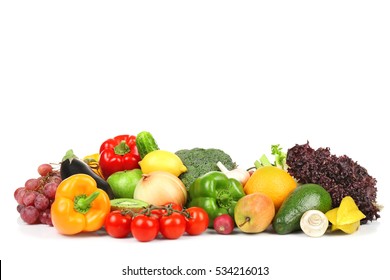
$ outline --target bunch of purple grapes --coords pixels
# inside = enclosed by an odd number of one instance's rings
[[[61,178],[59,170],[54,170],[52,165],[48,164],[40,164],[38,168],[39,177],[28,179],[25,183],[24,187],[17,188],[14,193],[14,197],[18,204],[17,210],[20,214],[21,219],[28,224],[46,224],[52,226],[51,213],[50,215],[51,206],[54,200],[57,188],[61,181]]]

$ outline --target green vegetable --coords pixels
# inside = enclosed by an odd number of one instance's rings
[[[219,167],[217,165],[218,160],[229,170],[235,169],[237,166],[232,160],[230,156],[223,151],[219,149],[212,148],[208,149],[198,148],[194,148],[192,149],[185,149],[177,151],[175,154],[179,156],[183,163],[187,168],[187,172],[182,173],[179,177],[183,182],[188,191],[193,182],[199,177],[211,171],[220,171]]]
[[[275,145],[271,145],[271,153],[274,157],[274,163],[271,163],[265,154],[262,155],[259,160],[256,160],[254,164],[257,169],[264,166],[275,166],[281,169],[286,170],[287,170],[287,166],[286,161],[287,154],[286,153],[282,151],[282,149],[279,144]]]
[[[146,131],[141,131],[143,132],[138,133],[136,137],[136,144],[138,152],[142,160],[145,156],[146,156],[146,154],[150,152],[155,150],[159,150],[159,148],[154,138],[150,132]]]
[[[240,182],[233,178],[229,178],[221,172],[217,171],[211,171],[196,179],[194,183],[190,186],[189,193],[189,200],[188,207],[192,207],[195,206],[203,208],[208,214],[209,218],[209,227],[213,228],[214,219],[220,215],[225,214],[229,214],[233,219],[234,215],[234,208],[238,200],[245,195],[243,188]]]
[[[324,213],[330,210],[332,206],[332,202],[330,194],[321,186],[317,184],[310,184],[312,183],[299,186],[292,192],[288,195],[275,215],[273,222],[273,227],[276,233],[281,234],[287,234],[296,231],[300,229],[300,220],[304,213],[309,210],[318,210]]]

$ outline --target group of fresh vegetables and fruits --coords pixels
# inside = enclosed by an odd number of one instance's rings
[[[198,148],[184,149],[173,152],[161,149],[150,132],[144,130],[136,135],[120,135],[102,142],[98,153],[79,158],[70,149],[58,164],[42,164],[38,166],[39,177],[27,180],[24,186],[16,189],[14,193],[21,219],[28,224],[46,224],[54,227],[60,234],[67,235],[105,230],[109,236],[116,238],[134,237],[138,241],[150,241],[156,238],[176,239],[185,234],[190,236],[199,235],[208,230],[214,230],[221,234],[230,234],[234,229],[246,233],[258,233],[266,231],[284,234],[301,231],[310,236],[317,237],[337,230],[350,234],[358,230],[360,225],[378,219],[381,207],[376,202],[376,179],[369,175],[366,169],[345,155],[339,157],[331,154],[329,148],[312,149],[307,143],[289,148],[285,153],[279,145],[271,145],[271,153],[275,160],[270,160],[264,155],[254,162],[254,166],[247,169],[239,168],[228,154],[218,148]]]

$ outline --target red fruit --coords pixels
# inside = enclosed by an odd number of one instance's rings
[[[53,167],[49,164],[42,164],[40,165],[39,165],[37,170],[38,172],[41,176],[45,176],[49,174],[51,171],[52,173]]]

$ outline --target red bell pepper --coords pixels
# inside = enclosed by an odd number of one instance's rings
[[[120,135],[113,138],[107,140],[101,144],[100,150],[99,165],[101,169],[103,175],[106,180],[111,174],[119,171],[130,170],[141,167],[138,164],[141,160],[136,144],[136,136],[130,135]]]

